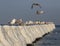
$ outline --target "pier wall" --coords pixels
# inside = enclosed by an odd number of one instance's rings
[[[26,46],[26,44],[32,44],[33,41],[37,39],[36,38],[42,37],[44,34],[51,32],[55,29],[55,24],[51,23],[50,24],[46,24],[38,25],[33,25],[25,26],[27,25],[23,26],[13,26],[5,25],[1,26],[0,24],[0,46]]]

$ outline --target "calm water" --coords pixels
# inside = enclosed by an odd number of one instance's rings
[[[44,38],[40,40],[35,43],[35,46],[60,46],[60,26],[56,26],[56,29],[52,32],[44,37]]]

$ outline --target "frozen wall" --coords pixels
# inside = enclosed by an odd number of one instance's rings
[[[37,38],[41,37],[45,34],[54,30],[55,29],[55,25],[52,23],[48,24],[37,25],[23,26],[13,26],[5,25],[1,26],[0,24],[0,46],[26,46],[26,44],[30,44]]]

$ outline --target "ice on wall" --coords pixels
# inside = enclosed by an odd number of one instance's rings
[[[13,26],[5,25],[1,26],[0,24],[0,46],[26,46],[26,44],[30,44],[37,38],[41,37],[45,34],[54,30],[55,29],[55,25],[51,23],[51,24],[38,25],[24,26]]]

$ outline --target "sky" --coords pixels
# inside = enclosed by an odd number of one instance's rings
[[[22,18],[24,22],[25,21],[30,21],[28,20],[36,21],[37,20],[49,22],[53,22],[57,25],[60,25],[60,0],[0,0],[0,24],[7,24],[8,22],[9,21],[13,19],[13,18],[20,19]],[[43,8],[35,7],[32,9],[31,10],[31,5],[34,3],[40,3],[42,7]],[[34,12],[36,12],[36,10],[41,10],[45,11],[45,14],[38,15]]]

